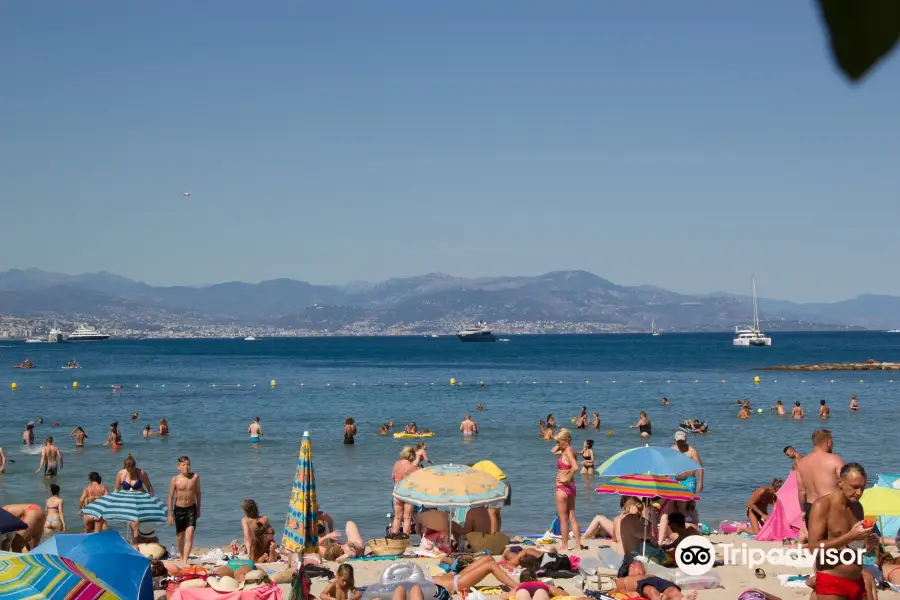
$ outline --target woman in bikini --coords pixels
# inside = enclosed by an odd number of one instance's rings
[[[60,487],[56,484],[50,484],[50,498],[46,501],[45,508],[46,519],[44,527],[44,534],[51,535],[57,532],[66,532],[66,526],[64,514],[64,500],[59,497]]]
[[[245,516],[241,519],[241,523],[243,535],[243,544],[248,554],[252,556],[255,545],[254,541],[258,530],[261,526],[264,531],[269,527],[269,519],[266,515],[261,515],[257,503],[251,499],[246,499],[242,502],[241,507]]]
[[[341,563],[348,559],[363,557],[365,550],[365,544],[357,526],[352,520],[345,523],[345,530],[347,541],[344,545],[339,543],[340,531],[334,531],[320,540],[319,547],[320,556],[326,561],[333,561]]]
[[[416,457],[415,462],[417,466],[422,467],[426,463],[431,464],[430,458],[428,457],[427,450],[427,442],[418,442],[416,446]]]
[[[582,462],[582,467],[580,472],[583,474],[594,474],[594,461],[595,459],[593,449],[594,440],[586,440],[581,452]]]
[[[12,547],[16,547],[18,542],[26,551],[30,551],[40,544],[46,519],[46,515],[39,505],[33,504],[12,504],[2,507],[8,512],[25,523],[27,526],[26,530],[18,532],[15,536],[19,540],[13,540]]]
[[[124,461],[123,468],[117,474],[115,484],[115,490],[143,492],[154,495],[153,487],[145,471],[136,467],[136,462],[130,452]],[[130,523],[134,537],[138,535],[138,522],[132,522]]]
[[[432,583],[445,589],[452,596],[477,585],[489,575],[493,575],[500,583],[514,590],[518,585],[511,577],[508,571],[501,566],[492,556],[481,556],[465,567],[458,573],[449,573],[432,577]]]
[[[599,412],[593,412],[592,414],[592,418],[591,425],[596,431],[599,431],[600,421]]]
[[[119,431],[117,422],[110,423],[110,430],[108,434],[108,440],[102,445],[107,446],[111,446],[114,450],[118,450],[123,443],[121,432]]]
[[[352,417],[347,417],[345,420],[345,424],[343,433],[344,439],[343,443],[346,445],[355,445],[355,436],[357,433],[357,427],[355,421]]]
[[[559,519],[562,543],[568,549],[570,527],[575,536],[576,548],[581,550],[581,532],[576,519],[575,508],[576,489],[573,479],[577,469],[577,461],[574,451],[571,446],[571,432],[565,428],[561,428],[555,436],[556,444],[551,452],[559,457],[556,462],[557,472],[555,490],[555,502]]]
[[[165,418],[162,418],[159,423],[159,425],[157,433],[158,437],[166,437],[169,433],[169,427]]]
[[[586,429],[588,424],[587,408],[583,406],[579,415],[575,421],[575,427],[579,429]]]
[[[109,490],[102,482],[101,476],[96,472],[89,473],[89,484],[85,487],[79,500],[79,512],[83,517],[84,527],[85,533],[91,533],[103,531],[107,528],[105,520],[81,513],[82,509],[97,499],[108,494]]]
[[[555,415],[554,417],[553,413],[549,413],[546,418],[546,426],[551,429],[555,428],[556,426]]]

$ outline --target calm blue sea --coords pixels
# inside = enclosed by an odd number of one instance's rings
[[[741,516],[748,494],[758,485],[789,473],[790,465],[780,452],[787,443],[807,452],[811,432],[822,424],[815,416],[821,398],[832,404],[836,450],[844,459],[862,462],[872,473],[899,471],[893,447],[900,373],[755,373],[752,367],[822,361],[900,360],[900,333],[778,333],[771,348],[732,348],[730,334],[703,334],[512,337],[510,343],[464,344],[453,338],[345,338],[307,339],[128,341],[49,345],[0,342],[0,426],[0,443],[15,462],[0,479],[0,503],[44,502],[47,493],[42,475],[35,474],[39,459],[22,451],[19,438],[26,422],[42,414],[46,424],[37,428],[38,440],[52,433],[66,454],[60,480],[70,525],[77,526],[76,503],[89,472],[96,469],[110,484],[128,451],[148,473],[159,495],[165,495],[179,455],[189,455],[203,483],[203,512],[196,535],[200,545],[223,544],[239,536],[240,501],[252,496],[280,528],[283,522],[303,430],[311,432],[319,504],[339,521],[355,520],[368,538],[382,533],[390,503],[391,469],[403,442],[376,435],[378,425],[390,419],[400,424],[413,421],[440,434],[428,442],[433,461],[467,463],[490,458],[508,473],[514,489],[514,505],[504,510],[504,530],[520,532],[544,531],[553,517],[554,458],[538,435],[537,421],[553,411],[561,423],[574,417],[582,405],[601,414],[601,431],[574,431],[576,445],[592,437],[598,460],[642,442],[628,426],[636,422],[640,410],[648,411],[654,429],[653,444],[670,444],[678,423],[687,417],[709,420],[711,434],[693,438],[707,471],[700,517],[709,522]],[[788,405],[799,399],[811,416],[801,423],[766,413],[738,422],[733,402],[747,396],[755,407],[768,407],[780,398]],[[584,527],[597,512],[614,512],[618,499],[595,495],[596,480],[582,480],[576,509]],[[126,447],[118,453],[100,446],[113,419],[122,424]],[[455,432],[466,411],[473,411],[482,434],[467,444]],[[170,439],[141,439],[139,429],[165,416],[171,427]],[[263,419],[264,443],[256,449],[247,443],[246,427],[257,414]],[[343,420],[349,415],[357,420],[361,433],[355,446],[342,445]],[[77,424],[89,433],[88,448],[77,452],[66,435]],[[846,410],[852,393],[858,394],[863,409],[856,415]],[[39,368],[23,372],[11,367],[29,357]],[[83,370],[60,369],[68,358],[77,358]],[[170,528],[156,528],[169,541],[173,536]],[[140,411],[140,422],[129,422],[133,411]],[[674,405],[660,407],[664,394]],[[463,385],[448,386],[451,376]]]

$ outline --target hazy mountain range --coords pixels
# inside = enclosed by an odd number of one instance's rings
[[[654,286],[621,286],[584,271],[558,271],[536,276],[463,278],[437,273],[373,283],[356,282],[343,286],[326,286],[288,279],[276,279],[254,284],[232,282],[201,286],[153,286],[106,272],[69,275],[31,269],[0,272],[0,314],[20,316],[69,315],[104,318],[112,311],[161,311],[198,318],[289,327],[333,326],[367,320],[386,327],[439,322],[484,320],[490,323],[520,321],[567,323],[602,323],[634,330],[646,330],[653,318],[663,330],[725,330],[752,320],[749,298],[717,292],[705,295],[683,295]],[[799,303],[761,298],[759,302],[761,320],[767,329],[840,329],[850,327],[885,329],[900,326],[900,297],[863,295],[837,303]]]

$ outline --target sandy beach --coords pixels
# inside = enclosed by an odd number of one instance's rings
[[[735,600],[744,590],[759,589],[787,600],[805,599],[810,597],[810,589],[804,585],[797,587],[787,587],[780,582],[778,575],[812,575],[812,568],[798,568],[790,566],[766,564],[762,566],[766,575],[764,579],[757,578],[753,570],[743,566],[720,566],[712,570],[721,580],[721,587],[697,590],[697,598],[704,600]],[[351,561],[354,571],[356,583],[360,587],[379,583],[382,572],[397,559],[367,561]],[[765,551],[781,547],[781,542],[758,542],[746,537],[731,535],[711,535],[708,539],[715,544],[746,544],[748,548],[758,548]],[[577,598],[585,596],[581,589],[583,577],[579,576],[571,579],[555,579],[552,584]],[[609,540],[584,540],[587,550],[572,551],[567,554],[584,558],[597,556],[599,547],[609,545]],[[407,556],[401,560],[408,560],[420,565],[428,572],[431,567],[437,567],[438,559]],[[327,582],[323,577],[312,581],[312,593],[318,597]],[[287,568],[283,563],[257,565],[271,574]],[[880,600],[900,599],[900,593],[880,590],[877,595]],[[479,587],[496,588],[500,584],[492,577],[487,577]],[[286,600],[289,594],[290,585],[281,583],[280,588]],[[322,564],[334,571],[338,566],[335,562]],[[155,598],[165,598],[165,591],[158,591]],[[494,590],[484,593],[489,597],[500,594]],[[721,548],[717,551],[721,559]]]

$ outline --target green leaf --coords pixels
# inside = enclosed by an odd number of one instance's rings
[[[822,15],[828,27],[832,50],[841,71],[854,82],[860,81],[874,65],[892,50],[900,37],[900,0],[818,0]]]

